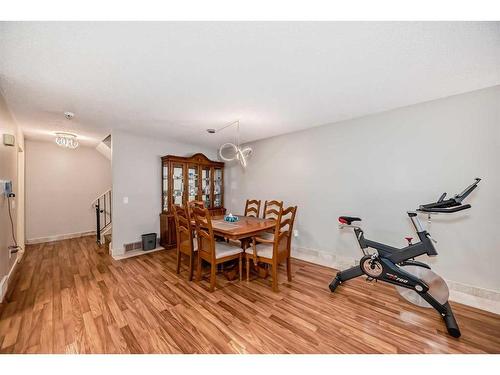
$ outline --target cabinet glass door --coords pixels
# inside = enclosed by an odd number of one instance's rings
[[[162,170],[162,207],[163,211],[168,211],[168,164],[164,164]]]
[[[172,190],[172,200],[173,204],[179,205],[183,205],[184,185],[184,165],[180,164],[173,164],[172,169],[172,181],[173,185]]]
[[[205,207],[210,208],[211,208],[211,171],[209,167],[203,167],[202,170],[202,186],[201,184],[202,192],[202,200],[204,203]]]
[[[187,201],[189,202],[193,201],[198,200],[199,179],[199,175],[198,168],[196,165],[190,165],[188,168],[188,184]]]
[[[223,180],[222,169],[220,168],[215,168],[214,171],[214,207],[222,207],[222,202],[223,184]]]

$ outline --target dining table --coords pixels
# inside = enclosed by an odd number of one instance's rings
[[[212,226],[215,237],[221,237],[230,240],[239,240],[243,249],[245,249],[251,244],[251,237],[255,236],[260,233],[273,229],[276,225],[275,219],[267,218],[258,218],[249,216],[235,215],[238,219],[236,222],[229,222],[224,220],[224,216],[220,215],[218,216],[212,216]],[[236,268],[234,263],[231,267],[225,268],[225,274],[228,279],[232,280],[235,276]],[[267,269],[262,269],[255,265],[255,271],[257,272],[263,277],[267,277]]]
[[[274,228],[277,222],[273,219],[258,218],[249,216],[233,215],[239,219],[234,222],[229,222],[224,220],[224,216],[212,216],[212,224],[214,235],[223,237],[232,240],[240,240],[250,238],[262,232],[268,231]]]

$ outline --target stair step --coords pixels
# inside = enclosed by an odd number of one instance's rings
[[[110,243],[112,239],[112,234],[110,233],[105,235],[104,236],[105,242],[105,246],[108,246],[109,242]]]

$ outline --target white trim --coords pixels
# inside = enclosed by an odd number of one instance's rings
[[[112,225],[109,225],[112,223],[109,223],[101,233],[100,240],[101,244],[104,244],[105,242],[105,235],[109,233],[109,234],[112,233]]]
[[[0,282],[0,303],[3,302],[4,297],[7,291],[8,283],[8,276],[4,276]]]
[[[493,301],[500,302],[500,293],[499,291],[483,288],[481,288],[458,282],[449,280],[446,281],[450,289],[460,293],[466,294]]]
[[[109,189],[105,191],[105,192],[101,194],[96,198],[92,201],[91,206],[92,207],[93,207],[99,198],[100,198],[109,192],[112,191],[112,188],[109,188]]]
[[[500,291],[492,290],[469,285],[454,281],[446,280],[450,291],[450,300],[480,309],[495,313],[500,315]],[[312,263],[321,265],[333,268],[337,270],[342,270],[359,263],[359,259],[347,257],[342,257],[313,249],[303,248],[293,248],[291,253],[292,257]]]
[[[96,235],[96,231],[94,230],[88,230],[90,231],[85,231],[81,232],[66,234],[56,235],[44,237],[39,238],[29,239],[26,240],[26,244],[36,244],[55,241],[67,239],[77,238],[92,235]]]
[[[125,252],[127,253],[116,255],[112,255],[113,259],[117,260],[121,260],[142,255],[147,254],[158,251],[165,250],[165,248],[161,246],[159,246],[154,249],[145,251],[141,249],[130,251]],[[111,250],[111,255],[113,252],[113,250]]]
[[[336,269],[337,270],[342,270],[350,267],[354,265],[359,263],[359,259],[348,257],[340,256],[312,249],[306,248],[292,248],[291,256],[298,259],[310,262],[316,264]]]
[[[0,282],[0,303],[3,302],[4,298],[7,293],[8,289],[8,281],[9,281],[17,266],[18,262],[18,253],[16,253],[15,256],[16,257],[14,262],[8,274],[4,276]]]

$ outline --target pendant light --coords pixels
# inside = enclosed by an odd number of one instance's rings
[[[56,136],[55,140],[56,144],[62,147],[68,148],[71,149],[76,149],[79,145],[76,134],[65,132],[56,132],[55,135]],[[69,121],[70,121],[75,117],[74,113],[70,112],[64,112],[64,117]]]
[[[247,160],[253,152],[251,147],[246,147],[242,148],[240,145],[239,129],[240,125],[239,119],[219,129],[207,129],[207,133],[214,134],[231,126],[236,125],[236,138],[235,143],[224,143],[218,150],[220,158],[225,161],[229,162],[234,160],[238,160],[240,164],[245,169],[247,165]]]
[[[63,132],[57,132],[55,141],[57,145],[71,149],[76,149],[79,145],[79,143],[75,134]]]

